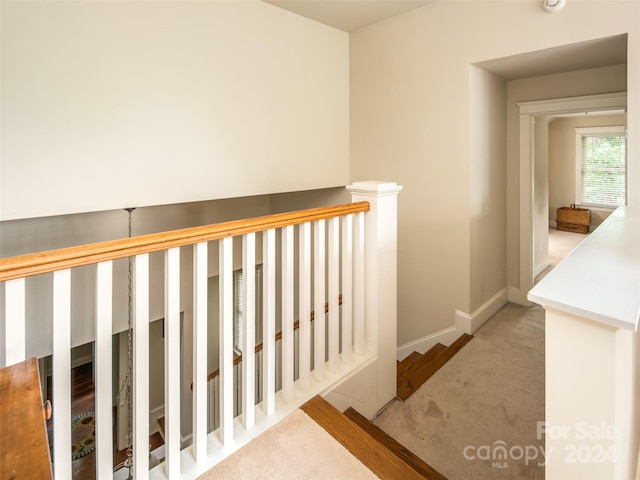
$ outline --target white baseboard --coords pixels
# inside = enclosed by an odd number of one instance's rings
[[[402,345],[397,348],[397,358],[400,362],[402,360],[415,351],[421,354],[424,353],[438,343],[448,346],[461,336],[464,332],[456,326],[452,326],[408,343]]]
[[[535,267],[534,272],[534,278],[536,277],[551,265],[551,261],[549,257],[547,257],[537,266]]]
[[[465,333],[472,334],[476,331],[488,320],[504,306],[509,300],[508,289],[505,287],[488,300],[482,305],[470,314],[457,310],[455,311],[456,319],[456,325]]]
[[[518,304],[529,308],[532,304],[527,297],[527,292],[523,292],[521,289],[513,287],[508,287],[508,300],[509,302]]]
[[[454,320],[454,326],[439,331],[408,343],[402,345],[397,348],[397,358],[399,362],[415,351],[422,354],[438,343],[448,346],[460,337],[464,333],[472,334],[474,332],[510,300],[508,288],[504,288],[497,293],[474,312],[470,314],[456,310]]]

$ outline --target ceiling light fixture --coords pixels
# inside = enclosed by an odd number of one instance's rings
[[[543,0],[543,7],[546,12],[549,13],[557,12],[563,8],[566,2],[566,0]]]

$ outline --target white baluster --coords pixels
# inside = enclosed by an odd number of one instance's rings
[[[193,382],[193,421],[192,426],[193,434],[192,453],[197,463],[202,463],[206,456],[207,443],[206,438],[208,430],[207,415],[207,291],[207,264],[208,251],[206,242],[201,242],[193,246]],[[210,401],[213,403],[213,396]]]
[[[276,294],[275,283],[276,261],[275,232],[274,228],[263,232],[263,360],[262,364],[263,380],[263,411],[268,417],[275,412],[276,370],[275,322],[275,294]]]
[[[311,224],[308,222],[299,225],[299,332],[298,339],[299,343],[298,347],[299,357],[299,377],[301,390],[305,391],[310,388],[311,354],[311,327],[310,323],[311,305],[311,237],[310,230]]]
[[[353,309],[354,337],[354,351],[356,355],[364,355],[365,324],[364,306],[365,284],[364,257],[365,246],[364,243],[364,212],[360,212],[355,215],[354,232],[354,248]]]
[[[56,479],[72,479],[71,461],[72,457],[71,448],[71,331],[70,323],[71,315],[71,274],[69,269],[53,272],[53,400],[54,444],[54,475]]]
[[[338,370],[339,354],[339,258],[340,254],[339,249],[339,220],[336,216],[328,221],[328,234],[329,238],[328,255],[328,323],[328,346],[329,368],[332,372]]]
[[[353,215],[351,214],[342,217],[342,314],[342,362],[349,363],[352,359],[352,286],[353,264]]]
[[[133,298],[134,307],[133,312],[133,410],[133,467],[135,480],[146,480],[149,475],[149,350],[149,254],[139,254],[134,259]]]
[[[6,360],[5,365],[11,365],[26,360],[26,355],[25,324],[26,320],[25,311],[25,278],[17,278],[19,279],[10,280],[5,283],[5,344]]]
[[[220,356],[219,361],[220,382],[219,386],[220,396],[220,439],[223,444],[228,445],[233,441],[233,416],[234,406],[233,375],[233,258],[233,240],[230,236],[219,240],[219,276],[220,280],[219,321]]]
[[[165,470],[168,478],[177,478],[180,474],[180,455],[181,443],[180,420],[180,395],[181,389],[180,376],[180,248],[172,248],[165,251],[165,315],[164,320],[165,336],[164,341],[165,353]]]
[[[288,402],[294,398],[294,392],[293,388],[294,384],[294,267],[293,263],[294,237],[294,226],[287,226],[282,229],[282,363],[282,387],[283,401]]]
[[[243,236],[243,280],[244,284],[243,309],[243,318],[242,373],[242,399],[243,425],[247,431],[253,427],[255,418],[255,321],[255,279],[256,275],[255,262],[255,232]]]
[[[101,479],[111,479],[113,474],[113,423],[112,400],[113,396],[112,387],[112,326],[113,318],[112,314],[113,296],[113,261],[106,261],[97,264],[96,273],[96,290],[95,345],[94,357],[95,379],[96,445],[96,478]]]
[[[325,316],[325,304],[326,300],[325,289],[325,249],[326,242],[325,235],[325,220],[314,221],[314,374],[317,381],[323,381],[325,377],[326,348],[325,343]]]

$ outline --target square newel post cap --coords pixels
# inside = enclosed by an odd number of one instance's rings
[[[378,196],[387,195],[396,195],[404,188],[394,182],[370,181],[361,181],[359,182],[354,182],[353,184],[346,186],[347,190],[352,194],[361,194]]]

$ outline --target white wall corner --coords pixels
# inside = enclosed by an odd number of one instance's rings
[[[514,287],[508,287],[508,300],[509,302],[528,307],[532,306],[532,302],[528,300],[527,296],[528,292],[524,291],[524,293],[521,289]]]
[[[505,287],[488,300],[471,314],[457,310],[455,312],[455,325],[462,333],[473,334],[487,321],[507,303],[509,302],[509,293],[507,288]]]
[[[455,309],[454,326],[447,328],[418,339],[399,346],[397,349],[397,360],[401,361],[415,351],[422,354],[438,343],[448,346],[460,337],[464,333],[471,334],[478,330],[485,322],[501,309],[504,305],[510,301],[509,295],[510,291],[506,287],[498,292],[480,307],[470,314]]]

